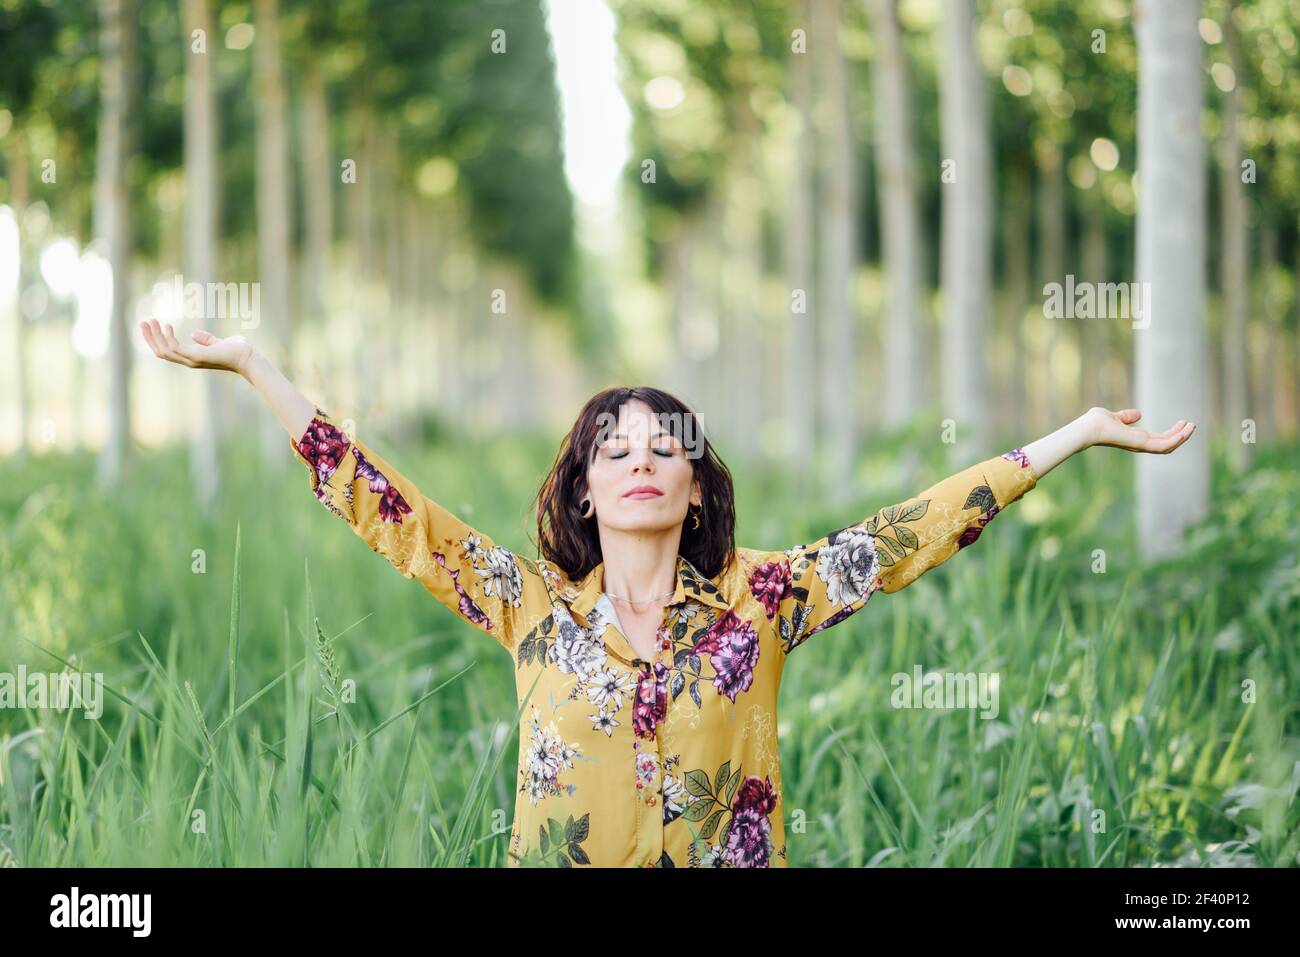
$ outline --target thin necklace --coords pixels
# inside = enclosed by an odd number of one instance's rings
[[[633,602],[632,600],[612,595],[607,592],[602,591],[602,594],[611,599],[624,602],[631,606],[634,611],[640,611]],[[675,592],[676,588],[664,594],[650,599],[643,600],[643,604],[649,604],[667,597],[671,597]]]

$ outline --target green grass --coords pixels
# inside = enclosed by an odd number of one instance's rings
[[[47,456],[24,468],[0,462],[0,670],[76,668],[105,675],[104,718],[86,721],[78,711],[0,710],[0,862],[23,866],[178,865],[503,866],[516,793],[517,719],[513,663],[498,646],[399,575],[311,497],[306,472],[294,461],[281,475],[261,476],[248,448],[232,447],[222,498],[210,520],[192,510],[183,448],[146,453],[136,480],[113,498],[94,491],[89,456]],[[1131,474],[1122,452],[1098,448],[1064,465],[992,524],[977,544],[896,595],[877,594],[860,614],[795,649],[784,675],[780,719],[783,801],[792,866],[1131,866],[1240,863],[1293,866],[1300,851],[1299,677],[1300,447],[1267,448],[1244,477],[1215,470],[1214,512],[1178,560],[1144,568],[1135,557]],[[441,439],[422,451],[375,445],[429,494],[506,545],[530,555],[524,512],[554,449],[536,436],[468,447]],[[941,461],[925,460],[921,486],[902,487],[891,470],[904,435],[873,443],[860,463],[861,494],[847,510],[804,504],[783,475],[736,472],[741,545],[782,547],[822,535],[947,474]],[[891,674],[924,669],[999,674],[1000,714],[990,721],[971,710],[901,710],[890,707]],[[1106,572],[1093,573],[1097,549],[1105,550]]]

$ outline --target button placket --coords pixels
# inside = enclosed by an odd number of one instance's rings
[[[664,667],[665,698],[664,711],[655,728],[656,766],[656,778],[654,786],[654,806],[658,831],[658,840],[659,858],[662,858],[665,845],[663,805],[663,797],[665,750],[665,729],[668,713],[672,706],[672,698],[670,694],[673,653],[669,609],[664,608],[659,629],[659,647],[656,658]],[[658,864],[658,857],[654,863]]]

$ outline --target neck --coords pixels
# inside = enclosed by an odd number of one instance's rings
[[[602,591],[634,602],[650,600],[675,590],[680,530],[675,528],[671,534],[616,534],[611,542],[601,542],[604,562]]]

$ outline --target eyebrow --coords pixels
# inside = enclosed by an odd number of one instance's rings
[[[675,436],[672,432],[661,431],[649,437],[653,439],[665,437],[675,438]],[[626,432],[619,432],[609,437],[614,439],[621,438],[626,438],[627,436]]]

